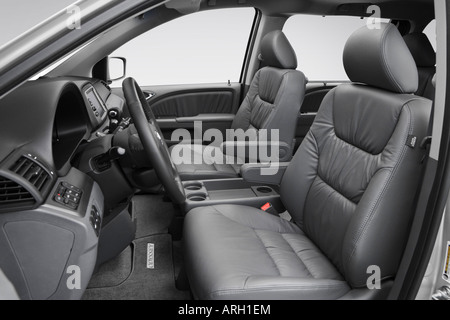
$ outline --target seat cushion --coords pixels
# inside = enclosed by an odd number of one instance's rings
[[[192,290],[196,298],[203,299],[335,299],[343,296],[350,288],[341,275],[323,254],[304,234],[295,224],[257,209],[245,206],[231,205],[214,206],[197,208],[189,212],[185,219],[184,232],[186,266]]]
[[[197,180],[219,179],[236,178],[240,176],[240,168],[243,164],[239,164],[236,158],[224,155],[218,147],[210,146],[185,144],[183,145],[173,146],[170,148],[171,156],[175,163],[181,179],[182,181]],[[187,161],[177,161],[177,156],[183,157],[183,153]]]

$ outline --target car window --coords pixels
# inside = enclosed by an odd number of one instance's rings
[[[307,76],[310,81],[349,81],[344,69],[342,60],[342,56],[345,44],[352,33],[360,27],[367,25],[369,19],[362,19],[358,17],[340,16],[325,16],[296,15],[289,18],[286,23],[283,30],[296,52],[298,59],[298,68]],[[382,19],[383,23],[388,20]]]
[[[141,85],[195,84],[202,83],[239,82],[251,30],[255,15],[255,8],[235,8],[230,9],[213,10],[191,14],[168,22],[153,29],[129,42],[114,52],[111,56],[118,56],[127,58],[127,76],[133,76]],[[119,86],[121,82],[117,80],[112,86]]]
[[[2,46],[41,22],[52,15],[62,10],[76,2],[76,0],[41,0],[37,1],[33,0],[17,0],[13,1],[2,1],[0,13],[0,20],[3,27],[0,36],[0,47]]]
[[[436,21],[434,20],[432,20],[424,30],[423,33],[425,33],[429,39],[435,51],[436,51],[436,45],[437,41],[436,36]]]

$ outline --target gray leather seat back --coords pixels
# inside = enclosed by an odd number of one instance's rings
[[[417,90],[418,82],[417,70],[413,59],[398,30],[392,24],[383,24],[380,30],[369,30],[365,27],[354,33],[347,43],[344,53],[344,65],[351,80],[356,83],[340,86],[330,92],[324,99],[314,123],[287,170],[281,185],[281,193],[283,202],[295,221],[305,233],[333,263],[353,288],[366,287],[367,267],[375,263],[381,268],[382,278],[394,277],[397,269],[408,232],[416,190],[421,168],[420,163],[423,152],[418,146],[426,133],[431,105],[430,101],[410,94]]]
[[[436,72],[436,54],[427,36],[423,33],[412,33],[403,37],[416,63],[419,75],[419,84],[417,92],[416,90],[416,95],[422,96],[427,98],[433,100],[435,95],[435,89],[433,85],[432,80]]]
[[[264,129],[270,130],[275,129],[279,129],[280,141],[286,143],[291,147],[295,134],[297,117],[303,100],[305,91],[306,79],[302,72],[295,70],[297,67],[297,60],[295,52],[284,34],[280,31],[275,31],[266,35],[263,40],[261,46],[261,54],[265,67],[259,70],[256,74],[252,82],[246,97],[238,111],[231,128],[244,130],[253,129],[259,130]]]

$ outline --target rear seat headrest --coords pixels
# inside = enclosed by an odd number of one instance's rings
[[[433,47],[428,38],[424,33],[413,33],[407,35],[403,37],[405,42],[407,45],[418,67],[434,67],[436,64],[436,54]]]
[[[382,23],[379,29],[370,29],[366,26],[359,29],[351,35],[346,44],[344,49],[343,60],[345,69],[350,80],[354,82],[358,82],[390,91],[400,93],[415,93],[418,87],[418,73],[416,64],[410,52],[397,28],[393,24],[387,23]]]
[[[264,65],[281,69],[297,69],[297,57],[295,52],[290,43],[282,31],[277,30],[269,33],[266,35],[264,37],[261,44],[261,58],[264,63]]]

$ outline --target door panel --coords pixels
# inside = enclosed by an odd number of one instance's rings
[[[209,92],[187,93],[181,93],[174,95],[165,97],[157,101],[152,102],[151,100],[157,97],[150,99],[152,110],[157,118],[190,117],[194,117],[200,114],[227,113],[234,113],[233,102],[234,95],[233,92],[227,91],[211,91]]]
[[[318,111],[323,99],[329,91],[336,87],[339,83],[333,83],[331,84],[323,82],[311,82],[307,84],[306,89],[304,101],[301,107],[300,113],[298,117],[295,142],[295,150],[297,150],[303,140],[308,132],[315,119],[315,117]]]
[[[174,144],[170,140],[172,133],[175,129],[183,128],[191,132],[191,136],[193,137],[194,122],[199,120],[202,124],[202,133],[211,128],[219,129],[225,135],[226,129],[229,129],[240,104],[241,85],[237,83],[226,84],[179,85],[142,87],[143,91],[148,94],[148,101],[159,123],[164,136],[169,144]]]

